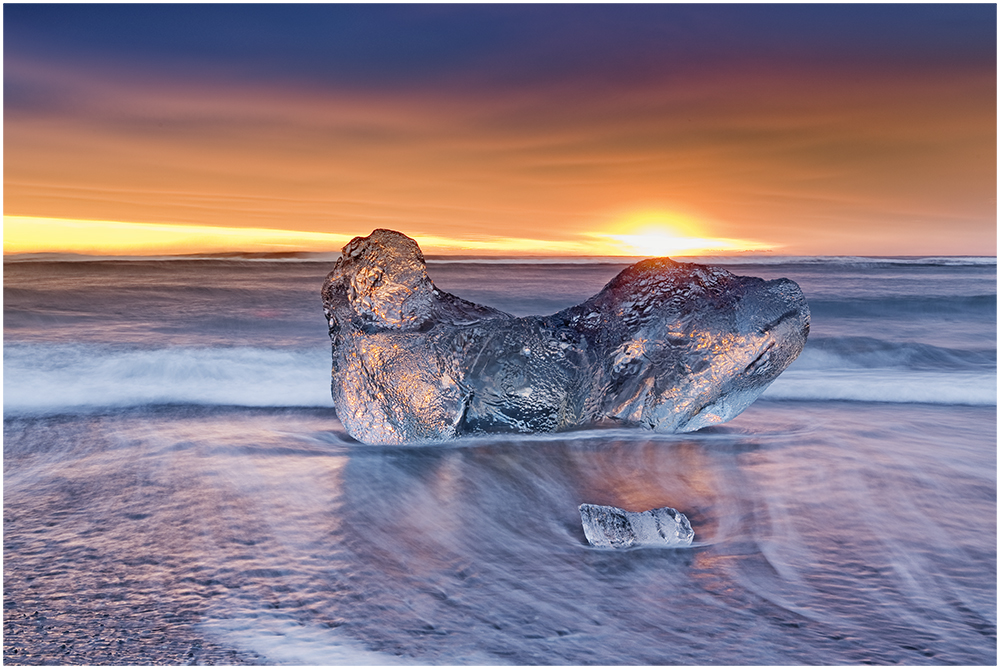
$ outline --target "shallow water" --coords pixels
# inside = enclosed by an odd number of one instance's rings
[[[682,437],[660,437],[632,431],[587,431],[560,438],[473,440],[432,447],[387,448],[353,444],[324,410],[162,409],[99,415],[8,420],[5,426],[5,600],[9,613],[35,611],[65,628],[45,635],[9,623],[5,643],[37,663],[126,659],[137,663],[185,661],[175,650],[148,643],[130,623],[138,619],[170,636],[177,623],[196,641],[258,654],[268,662],[598,664],[842,664],[875,663],[992,664],[995,650],[995,453],[979,441],[996,426],[992,409],[896,406],[854,407],[768,402],[725,427]],[[696,532],[695,548],[610,552],[588,548],[576,506],[586,502],[640,510],[664,505],[685,510]],[[123,640],[106,659],[72,636],[101,620]]]
[[[4,662],[10,664],[929,664],[996,664],[996,482],[995,305],[897,316],[912,337],[876,318],[824,312],[824,291],[861,302],[913,291],[912,281],[893,282],[899,268],[740,267],[740,273],[799,280],[814,307],[813,335],[804,354],[751,409],[726,425],[685,435],[656,435],[638,430],[586,430],[555,435],[497,437],[409,447],[366,446],[348,437],[328,404],[329,349],[306,333],[326,334],[312,263],[201,269],[127,266],[120,270],[143,299],[167,283],[194,297],[188,305],[172,303],[169,290],[145,312],[107,284],[118,268],[94,265],[51,270],[78,282],[37,282],[45,267],[5,269],[4,492]],[[586,502],[639,510],[668,505],[686,513],[696,533],[690,549],[595,550],[586,545],[577,506]],[[951,292],[995,295],[995,266],[982,268],[919,267],[909,275],[936,285],[957,273]],[[610,268],[587,267],[582,282],[556,283],[548,298],[572,300]],[[469,284],[471,267],[442,264],[438,285]],[[516,303],[518,271],[504,285],[499,269],[478,291],[503,291]],[[886,401],[866,401],[859,379],[883,382]],[[286,317],[240,320],[251,309],[285,310]],[[826,396],[791,400],[797,389],[829,389]],[[201,304],[197,284],[215,281]],[[838,402],[838,387],[855,395]],[[937,394],[916,402],[908,394]]]

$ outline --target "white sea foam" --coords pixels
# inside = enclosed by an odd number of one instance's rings
[[[410,658],[366,649],[361,643],[336,630],[321,624],[307,623],[273,611],[262,610],[245,619],[213,619],[199,625],[199,629],[205,632],[222,644],[248,650],[263,656],[269,664],[304,666],[394,666],[414,663]],[[448,657],[448,665],[481,666],[496,664],[496,658],[484,652],[472,651]]]
[[[405,664],[402,659],[390,654],[367,650],[358,643],[330,629],[314,624],[306,625],[289,617],[262,612],[253,617],[242,620],[211,620],[198,627],[224,644],[252,651],[266,658],[268,663],[303,666],[382,666]]]
[[[4,347],[4,412],[6,416],[162,404],[226,405],[260,407],[331,407],[329,351],[325,346],[308,349],[273,349],[253,347],[140,349],[90,345],[12,343]],[[839,356],[808,350],[766,390],[761,399],[818,401],[835,400],[996,406],[997,400],[997,376],[992,368],[935,370],[892,367],[868,368],[852,366]]]
[[[889,369],[814,370],[789,368],[762,394],[761,399],[828,401],[833,400],[876,402],[995,406],[997,402],[997,378],[995,372],[952,372],[912,371]]]
[[[208,348],[124,349],[104,346],[48,344],[12,344],[4,348],[4,414],[48,412],[88,408],[135,406],[153,404],[196,404],[258,406],[332,406],[329,388],[329,353],[325,347],[305,350],[270,349],[245,347]]]

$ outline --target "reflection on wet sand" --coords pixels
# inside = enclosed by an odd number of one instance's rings
[[[507,442],[472,441],[461,447],[358,448],[352,452],[344,472],[343,511],[347,520],[359,514],[358,526],[393,526],[396,541],[420,543],[434,535],[443,543],[458,542],[461,532],[473,532],[487,520],[501,524],[521,515],[521,521],[562,527],[579,525],[579,503],[614,505],[634,512],[668,505],[690,515],[700,543],[716,541],[722,526],[721,517],[731,515],[731,508],[722,513],[719,508],[742,486],[736,456],[753,446],[743,438],[715,438],[710,441],[651,439],[643,442],[609,436],[566,441],[550,440]],[[466,518],[470,497],[473,509],[491,511],[488,520],[477,514]],[[551,528],[548,533],[554,541],[558,532]]]
[[[995,454],[963,453],[983,467],[960,469],[941,444],[957,427],[936,425],[959,410],[909,409],[908,420],[923,419],[927,435],[895,447],[873,425],[891,426],[892,408],[856,408],[850,423],[838,409],[770,404],[733,426],[682,437],[618,430],[591,430],[530,439],[491,438],[417,447],[372,447],[352,441],[326,411],[160,409],[123,414],[29,419],[5,422],[5,660],[58,664],[223,662],[487,664],[617,664],[802,664],[811,658],[844,663],[945,659],[975,664],[986,657],[978,638],[993,631],[994,594],[981,586],[995,554],[977,526],[956,520],[995,514],[995,483],[976,472],[995,471]],[[587,546],[577,507],[585,501],[635,510],[671,505],[687,514],[697,535],[691,549],[598,550]],[[927,535],[927,490],[944,511]],[[963,425],[995,419],[986,409],[967,408]]]

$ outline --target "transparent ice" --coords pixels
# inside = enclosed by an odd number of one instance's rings
[[[682,547],[691,545],[694,533],[686,516],[673,508],[665,507],[639,512],[630,512],[616,507],[587,504],[582,504],[579,508],[586,538],[592,546],[602,548],[627,548],[637,546]]]
[[[352,239],[324,283],[322,294],[332,342],[332,394],[338,415],[351,436],[365,443],[398,444],[496,432],[548,432],[588,425],[640,426],[662,432],[686,432],[730,420],[751,404],[803,349],[809,329],[809,309],[798,286],[788,279],[769,280],[736,276],[723,269],[659,258],[642,261],[624,270],[591,299],[549,316],[516,317],[438,290],[427,275],[425,262],[417,243],[396,231],[376,230],[369,237]]]

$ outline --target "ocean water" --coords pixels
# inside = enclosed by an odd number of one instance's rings
[[[605,429],[532,436],[507,435],[409,447],[369,446],[351,440],[337,420],[329,394],[330,351],[318,289],[333,262],[308,256],[288,259],[4,259],[4,663],[9,664],[684,664],[823,664],[994,665],[996,661],[996,531],[996,261],[992,258],[721,258],[734,273],[798,281],[813,311],[810,338],[802,355],[745,413],[724,425],[684,435],[658,435],[635,429]],[[428,262],[431,278],[445,291],[519,315],[552,313],[593,295],[625,265],[607,258],[573,262],[441,259]],[[606,551],[587,546],[577,508],[582,503],[609,504],[636,511],[667,505],[686,513],[696,533],[692,548]]]

